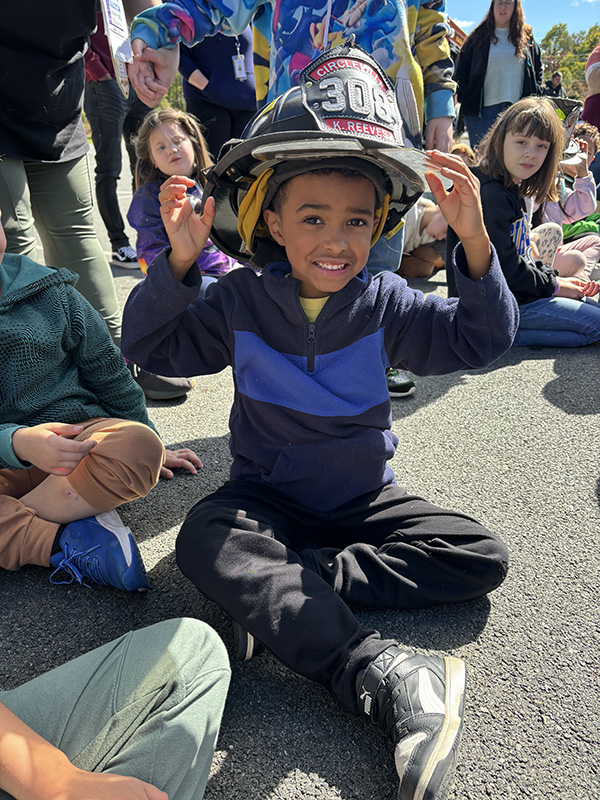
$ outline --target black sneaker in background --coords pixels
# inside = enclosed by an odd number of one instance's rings
[[[237,622],[233,620],[234,641],[235,655],[237,660],[242,661],[247,661],[264,651],[264,646]]]
[[[127,366],[134,379],[143,390],[146,398],[153,400],[160,401],[175,399],[185,395],[196,385],[195,379],[190,379],[182,377],[169,377],[156,375],[141,368],[131,362],[127,362]]]
[[[118,263],[125,268],[130,269],[137,269],[139,266],[136,251],[128,244],[112,250],[112,261]]]
[[[414,381],[410,378],[408,374],[400,370],[389,368],[386,373],[387,384],[389,393],[391,398],[399,398],[411,396],[415,393],[416,389]]]

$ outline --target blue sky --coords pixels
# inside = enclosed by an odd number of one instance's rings
[[[556,24],[566,23],[570,33],[589,28],[595,23],[600,22],[600,0],[521,0],[526,20],[533,28],[535,40],[539,43],[548,30]],[[446,12],[468,33],[480,22],[489,7],[488,2],[480,0],[446,0]]]

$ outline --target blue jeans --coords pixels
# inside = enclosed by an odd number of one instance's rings
[[[380,237],[370,251],[367,267],[368,271],[372,274],[376,274],[383,271],[397,271],[399,267],[403,249],[404,237],[404,226],[388,240],[383,236]]]
[[[117,196],[117,183],[122,169],[121,140],[124,136],[132,173],[134,176],[136,159],[133,139],[143,119],[150,110],[137,96],[131,87],[128,100],[124,98],[115,79],[101,81],[89,81],[85,86],[84,108],[91,130],[93,144],[96,152],[95,185],[98,208],[108,233],[113,250],[130,243],[126,234]]]
[[[481,139],[492,126],[499,114],[511,105],[511,103],[506,102],[483,107],[480,116],[465,116],[464,118],[470,140],[470,144],[473,149],[478,145]]]
[[[520,322],[514,342],[515,346],[577,347],[600,341],[600,308],[596,302],[587,298],[583,301],[575,300],[563,297],[552,297],[537,300],[520,306]]]

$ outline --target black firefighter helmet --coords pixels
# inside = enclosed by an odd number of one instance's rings
[[[355,169],[374,183],[381,220],[372,243],[381,235],[390,236],[400,228],[404,215],[427,188],[425,173],[429,168],[424,152],[403,146],[402,124],[393,85],[378,63],[351,39],[340,46],[327,51],[301,70],[298,87],[293,87],[267,105],[249,122],[240,139],[232,139],[222,147],[218,163],[208,172],[203,197],[215,196],[216,216],[210,236],[214,243],[227,254],[242,261],[250,260],[258,266],[283,257],[270,237],[261,212],[268,207],[278,187],[290,177],[317,169],[343,167]]]

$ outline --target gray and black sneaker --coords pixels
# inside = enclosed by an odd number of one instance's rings
[[[259,654],[264,650],[264,646],[250,633],[234,620],[233,621],[234,642],[235,654],[238,661],[247,661]]]
[[[132,362],[127,362],[127,366],[134,379],[142,389],[147,399],[158,401],[164,401],[178,398],[187,394],[196,384],[196,380],[183,377],[169,377],[157,375],[147,371],[139,367]]]
[[[412,396],[416,390],[415,384],[411,377],[405,372],[391,368],[386,371],[386,377],[388,389],[391,398],[398,398]]]
[[[357,683],[358,710],[372,719],[389,735],[395,745],[395,762],[400,781],[398,800],[442,800],[447,797],[452,780],[462,726],[465,691],[465,666],[463,661],[449,657],[445,658],[410,653],[393,644],[371,662],[359,676]]]

